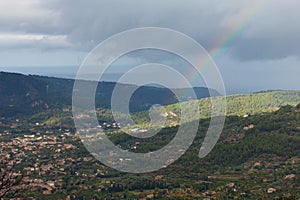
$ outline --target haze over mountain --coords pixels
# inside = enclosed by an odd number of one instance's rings
[[[264,66],[260,66],[261,68],[254,71],[250,63],[247,67],[235,66],[230,64],[225,68],[219,68],[225,85],[226,92],[228,95],[235,94],[243,94],[263,91],[270,90],[300,90],[300,83],[297,75],[300,73],[298,65],[292,66],[288,66],[283,69],[284,62],[279,65],[274,65],[271,67]],[[0,71],[14,72],[18,73],[27,74],[31,74],[45,76],[64,78],[70,79],[74,79],[79,68],[78,66],[44,66],[28,67],[24,66],[18,67],[8,67],[0,66]],[[112,82],[117,82],[123,73],[124,72],[113,71],[104,74],[101,81]],[[199,79],[198,84],[194,87],[205,87],[203,80]],[[256,63],[253,65],[261,65]],[[127,66],[128,70],[131,66]],[[240,74],[237,76],[233,74]],[[275,70],[275,75],[273,70]]]

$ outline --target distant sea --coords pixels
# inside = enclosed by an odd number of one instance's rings
[[[27,67],[0,67],[0,71],[11,72],[20,73],[28,75],[30,74],[33,75],[37,75],[62,78],[74,79],[76,78],[76,74],[79,68],[79,66],[58,66],[44,67],[46,66],[41,67],[35,66],[37,67],[29,67],[25,66]],[[102,80],[105,81],[115,82],[119,79],[122,74],[118,73],[107,73],[103,75]]]

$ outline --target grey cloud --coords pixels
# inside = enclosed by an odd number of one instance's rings
[[[277,60],[285,58],[291,56],[295,56],[300,57],[300,50],[299,46],[300,42],[300,39],[297,35],[292,38],[288,35],[286,39],[282,38],[257,38],[245,39],[235,47],[233,47],[233,53],[234,57],[241,61],[254,60]]]
[[[233,12],[235,7],[225,6],[220,0],[206,1],[200,1],[190,0],[183,2],[169,0],[165,1],[143,1],[131,0],[119,1],[115,0],[105,1],[76,1],[66,0],[48,4],[46,6],[61,10],[61,17],[63,25],[61,28],[65,30],[68,35],[68,39],[79,46],[79,48],[84,48],[88,50],[106,38],[116,33],[133,28],[148,26],[154,26],[170,28],[181,31],[197,39],[205,46],[209,47],[209,41],[222,30],[219,25],[227,12]]]
[[[214,45],[214,42],[218,40],[227,33],[237,31],[234,22],[236,20],[242,20],[243,14],[260,2],[260,0],[250,1],[243,0],[239,1],[235,1],[231,0],[227,1],[219,0],[202,1],[194,0],[180,1],[168,0],[163,1],[155,0],[150,1],[132,0],[61,0],[43,1],[23,0],[29,4],[24,5],[23,11],[20,6],[16,6],[18,12],[12,15],[8,11],[0,14],[0,20],[1,32],[14,32],[26,34],[66,35],[66,40],[61,43],[51,43],[48,48],[55,48],[55,44],[59,48],[63,48],[88,52],[100,42],[114,34],[133,28],[148,26],[154,26],[170,28],[183,32],[194,38],[208,50],[219,47]],[[300,40],[298,34],[300,30],[300,14],[297,9],[299,8],[300,4],[299,0],[289,0],[285,1],[273,0],[266,0],[265,6],[260,13],[255,14],[254,19],[249,23],[247,27],[234,44],[227,44],[226,48],[232,48],[234,56],[240,60],[278,59],[293,55],[299,56],[300,48],[298,44]],[[47,48],[47,45],[38,45],[37,48]],[[18,1],[10,1],[18,5]]]
[[[293,0],[283,1],[277,1],[269,1],[259,14],[252,20],[246,32],[241,37],[233,48],[234,56],[240,60],[264,60],[281,59],[292,56],[300,57],[300,49],[299,45],[300,41],[300,20],[299,22],[300,14],[298,10],[300,6],[300,1]]]
[[[20,1],[13,0],[11,1],[0,1],[1,12],[0,13],[0,33],[12,33],[10,32],[18,33],[27,33],[31,34],[38,33],[42,33],[49,34],[47,33],[55,34],[59,29],[59,18],[60,12],[56,9],[50,9],[43,6],[43,1],[26,0]]]

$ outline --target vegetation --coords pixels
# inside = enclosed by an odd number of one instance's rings
[[[15,195],[23,189],[23,188],[20,187],[22,181],[23,175],[23,174],[14,170],[15,163],[12,162],[7,159],[2,158],[0,161],[0,196],[1,200],[3,197],[12,197],[17,196]]]
[[[61,109],[67,106],[71,106],[74,81],[75,80],[58,78],[46,77],[31,75],[28,76],[20,74],[12,73],[0,72],[0,114],[3,116],[13,116],[25,114],[25,115],[32,114],[48,109],[54,109],[56,108]],[[178,102],[175,96],[169,89],[149,86],[145,86],[137,89],[130,100],[130,112],[136,112],[146,110],[155,104],[167,105]],[[96,85],[98,85],[95,96],[96,96],[96,106],[101,108],[110,109],[111,105],[111,99],[112,93],[116,85],[116,83],[105,82],[101,82]],[[209,93],[207,88],[193,88],[198,98],[208,97]],[[188,100],[191,98],[188,95],[193,89],[176,89],[178,94],[182,94],[182,100]],[[128,91],[135,90],[136,86],[132,85],[117,83],[120,88],[123,91]],[[86,81],[82,81],[89,87],[95,83]],[[214,96],[219,94],[213,90],[209,90]]]
[[[232,95],[226,97],[227,107],[227,116],[246,116],[276,111],[281,107],[287,105],[296,106],[300,101],[300,91],[267,91],[269,92],[264,92],[252,94]],[[178,124],[180,119],[180,103],[165,106],[164,108],[166,111],[167,118],[167,122],[166,127],[174,124]],[[204,98],[199,100],[198,101],[200,114],[199,118],[204,119],[210,117],[211,111],[211,98]],[[148,111],[144,111],[139,113],[134,113],[132,117],[139,123],[142,124],[149,122]],[[187,107],[192,102],[187,102]],[[219,98],[218,96],[214,98]]]
[[[11,150],[4,144],[9,144],[9,141],[27,141],[26,150],[24,146],[19,146],[19,155],[24,151],[26,156],[22,158],[22,163],[16,165],[16,170],[23,171],[27,180],[39,180],[43,182],[39,188],[35,185],[21,193],[17,193],[17,197],[25,198],[34,197],[38,199],[136,199],[140,198],[169,199],[194,199],[211,198],[222,199],[226,198],[249,199],[274,199],[278,198],[287,199],[299,199],[300,167],[300,129],[299,125],[300,115],[300,104],[296,107],[285,106],[274,112],[257,114],[246,117],[231,116],[227,118],[223,132],[216,146],[210,154],[203,159],[198,159],[198,153],[209,123],[209,119],[201,119],[199,131],[193,144],[181,158],[169,166],[158,171],[144,174],[133,174],[118,172],[103,165],[91,157],[75,134],[74,124],[67,120],[51,124],[41,122],[47,118],[53,118],[54,113],[62,119],[71,114],[68,110],[58,113],[58,111],[47,113],[46,111],[35,115],[31,119],[26,117],[18,119],[18,123],[14,119],[8,118],[2,120],[1,152],[12,155],[17,146],[12,146]],[[157,135],[148,139],[137,139],[115,129],[106,129],[111,141],[125,149],[135,152],[149,152],[160,148],[169,142],[175,135],[178,127],[165,128]],[[34,135],[33,139],[28,138],[27,134]],[[17,124],[17,128],[10,128],[13,124]],[[39,140],[42,132],[43,139]],[[51,164],[51,168],[44,167]],[[41,145],[46,142],[46,146]],[[36,122],[40,122],[37,126]]]
[[[300,123],[300,96],[298,91],[273,91],[244,95],[234,95],[227,98],[228,114],[221,136],[212,152],[203,159],[199,159],[198,154],[209,124],[210,99],[202,99],[198,101],[201,113],[198,131],[194,142],[181,158],[170,165],[152,173],[138,174],[123,173],[109,168],[98,161],[86,150],[77,134],[74,126],[68,93],[64,94],[64,90],[72,85],[71,81],[60,79],[10,74],[9,76],[18,77],[17,81],[20,87],[15,88],[1,85],[0,94],[5,97],[2,101],[0,124],[0,156],[2,162],[0,166],[0,194],[3,199],[15,198],[28,199],[32,198],[39,199],[215,199],[300,199]],[[173,104],[165,107],[168,124],[156,135],[150,138],[140,139],[123,133],[115,123],[111,114],[111,110],[104,106],[97,108],[98,119],[106,134],[115,145],[132,152],[149,152],[159,149],[171,141],[179,128],[177,122],[180,116],[178,104]],[[149,120],[148,112],[137,112],[132,114],[134,120],[145,126]],[[46,86],[46,95],[41,95],[40,91]],[[8,165],[5,161],[8,157],[14,165]]]

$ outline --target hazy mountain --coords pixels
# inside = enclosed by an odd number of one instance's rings
[[[0,106],[2,115],[6,115],[26,113],[27,112],[32,113],[39,110],[51,107],[51,108],[60,107],[67,105],[71,105],[72,94],[74,81],[73,79],[68,79],[30,75],[26,75],[14,73],[0,72]],[[148,109],[154,104],[169,105],[178,102],[176,97],[172,91],[166,88],[150,86],[143,86],[137,89],[130,100],[130,111],[134,112],[141,111]],[[108,82],[99,82],[96,94],[96,107],[110,108],[111,96],[116,83]],[[201,98],[209,97],[209,90],[206,88],[200,88],[193,88],[199,100]],[[175,89],[180,94],[183,100],[190,100],[190,96],[188,95],[191,91],[191,89]],[[136,88],[136,86],[127,84],[122,84],[118,83],[124,92],[132,88]],[[215,91],[211,90],[212,96],[216,96],[219,94]]]

